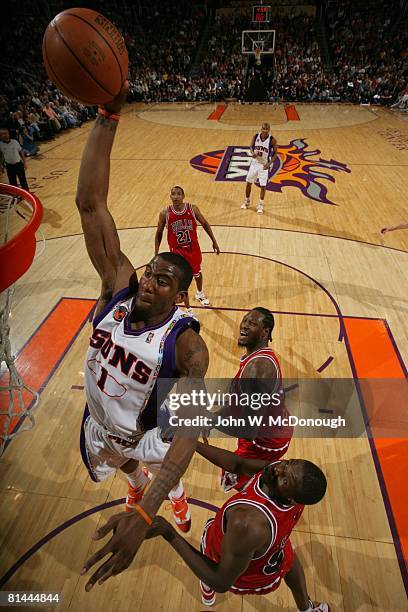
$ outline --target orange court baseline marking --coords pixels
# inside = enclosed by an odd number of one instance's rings
[[[380,428],[399,421],[403,424],[399,436],[403,436],[404,414],[398,415],[397,411],[408,404],[406,380],[407,376],[405,367],[386,320],[373,320],[344,317],[344,323],[350,350],[349,354],[353,371],[356,377],[364,382],[360,386],[360,396],[371,425],[373,434],[370,443],[377,472],[402,573],[406,589],[408,585],[406,561],[408,557],[408,488],[403,486],[408,472],[408,441],[406,437],[379,437]],[[397,389],[397,393],[390,393],[390,401],[379,401],[378,395],[381,391],[381,384],[388,392]],[[373,383],[366,381],[362,379],[372,379]],[[401,379],[401,386],[397,383]],[[377,392],[372,392],[375,387]]]
[[[225,111],[227,107],[227,105],[223,104],[219,104],[216,108],[207,118],[207,120],[219,120]]]

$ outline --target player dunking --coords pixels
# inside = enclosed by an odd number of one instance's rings
[[[257,307],[247,313],[241,321],[238,345],[246,348],[246,353],[240,358],[240,365],[231,386],[231,390],[237,394],[244,393],[251,395],[251,393],[266,393],[270,396],[275,393],[280,394],[282,399],[279,405],[267,407],[275,416],[279,415],[283,418],[287,416],[284,400],[282,377],[279,361],[269,345],[274,327],[274,317],[270,310],[262,307]],[[265,460],[269,462],[278,460],[287,452],[293,432],[293,427],[273,427],[273,434],[258,436],[253,439],[239,438],[235,453],[241,457]],[[225,491],[235,488],[239,491],[248,479],[245,475],[225,472],[222,477],[222,484]]]
[[[80,167],[76,202],[79,210],[88,254],[102,281],[101,293],[94,319],[94,327],[84,369],[87,406],[81,431],[81,451],[91,477],[99,482],[119,469],[127,474],[129,485],[128,503],[135,511],[122,517],[115,534],[110,557],[98,570],[86,585],[88,591],[97,580],[104,580],[124,569],[129,565],[145,537],[147,529],[163,500],[169,495],[177,523],[186,532],[191,521],[181,479],[195,450],[195,439],[175,436],[171,443],[163,438],[157,424],[157,407],[164,401],[158,389],[159,378],[186,377],[203,378],[208,366],[208,350],[198,331],[198,322],[175,306],[184,298],[192,279],[191,265],[178,254],[165,253],[151,259],[138,283],[134,268],[121,249],[114,221],[107,207],[111,151],[118,123],[120,109],[126,93],[125,88],[119,97],[99,115],[87,139]],[[160,471],[142,499],[147,479],[138,461]]]
[[[170,193],[171,204],[160,213],[155,238],[155,255],[158,254],[165,226],[167,230],[167,240],[171,252],[180,254],[189,262],[192,268],[197,287],[196,300],[207,307],[210,303],[203,291],[203,279],[201,269],[202,255],[197,236],[197,222],[199,222],[212,241],[213,250],[218,255],[220,250],[209,224],[200,211],[197,206],[184,202],[185,193],[182,187],[174,186]],[[185,306],[190,310],[188,291],[185,298]]]
[[[226,450],[197,443],[197,451],[212,463],[226,470],[251,477],[243,491],[231,497],[206,525],[203,533],[200,552],[183,539],[163,517],[156,517],[147,537],[163,536],[181,557],[199,579],[203,604],[210,606],[215,605],[215,592],[224,592],[228,590],[239,595],[262,595],[277,590],[283,578],[295,599],[298,610],[308,612],[329,612],[330,608],[327,603],[313,603],[308,594],[303,567],[291,544],[290,536],[302,513],[305,505],[317,504],[325,495],[327,484],[324,474],[316,465],[308,461],[295,459],[270,463],[260,460],[240,458]],[[101,531],[103,535],[116,526],[114,517]]]
[[[270,124],[265,121],[262,125],[260,133],[255,134],[252,140],[250,148],[250,153],[252,160],[247,175],[246,182],[245,199],[240,209],[247,209],[250,205],[250,199],[252,184],[258,179],[260,187],[260,199],[257,208],[257,213],[262,214],[264,211],[264,200],[269,170],[277,156],[277,141],[270,133]]]

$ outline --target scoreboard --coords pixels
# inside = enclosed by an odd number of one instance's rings
[[[260,5],[252,6],[252,22],[259,23],[269,23],[271,19],[271,6]]]

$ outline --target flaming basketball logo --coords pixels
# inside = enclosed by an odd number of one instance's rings
[[[335,183],[335,178],[323,170],[341,171],[350,173],[350,169],[343,163],[332,160],[328,161],[321,158],[311,159],[312,157],[320,154],[319,150],[307,150],[307,144],[305,139],[295,139],[287,145],[278,145],[278,156],[271,169],[267,189],[273,191],[281,193],[284,187],[298,187],[306,197],[321,203],[335,204],[327,198],[327,186],[320,181],[325,180]],[[245,181],[251,158],[249,154],[249,147],[229,146],[225,149],[206,153],[197,156],[190,160],[192,168],[215,175],[215,181]]]

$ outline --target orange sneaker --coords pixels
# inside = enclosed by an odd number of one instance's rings
[[[128,492],[126,497],[125,508],[125,512],[134,512],[133,506],[139,503],[143,496],[144,492],[150,481],[152,477],[152,475],[147,468],[143,468],[143,472],[147,477],[149,479],[143,487],[136,489],[131,485],[128,480]]]
[[[185,533],[189,532],[191,528],[191,517],[187,500],[184,492],[183,495],[178,499],[174,500],[170,499],[171,504],[175,522],[180,530]]]

